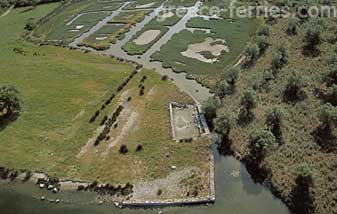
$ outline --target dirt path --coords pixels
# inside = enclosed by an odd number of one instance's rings
[[[8,15],[14,7],[14,5],[10,7],[7,11],[3,13],[0,17],[4,17]]]

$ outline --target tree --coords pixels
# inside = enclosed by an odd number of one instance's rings
[[[257,45],[256,44],[252,44],[248,46],[245,50],[244,54],[246,58],[246,63],[250,64],[254,63],[257,59],[259,55],[259,50]]]
[[[297,18],[293,17],[294,18],[290,18],[288,22],[287,28],[287,32],[289,35],[293,35],[297,34],[297,27],[299,20]]]
[[[327,130],[330,132],[332,131],[337,124],[337,107],[332,106],[330,103],[326,103],[328,104],[324,104],[320,109],[319,117],[325,130]]]
[[[313,166],[306,163],[305,163],[296,167],[294,173],[297,177],[298,178],[302,181],[302,183],[306,184],[306,187],[313,187],[315,182],[315,169]]]
[[[129,151],[128,150],[127,146],[123,144],[124,145],[121,145],[119,152],[119,153],[124,154],[125,154]]]
[[[230,93],[229,91],[230,86],[228,85],[227,81],[222,81],[218,83],[217,83],[214,89],[215,95],[215,96],[219,97],[220,100],[222,100],[226,95]]]
[[[223,114],[215,120],[215,131],[225,137],[229,137],[228,136],[232,127],[232,124],[230,116],[226,114]]]
[[[19,96],[19,92],[12,86],[4,86],[0,87],[0,116],[11,116],[19,114],[21,109],[21,102]]]
[[[251,110],[257,106],[257,102],[256,93],[253,89],[249,89],[245,91],[244,91],[242,96],[241,99],[240,103],[245,110],[246,114],[246,115],[248,118],[250,114],[251,116]]]
[[[328,87],[326,95],[326,101],[330,103],[335,106],[337,106],[337,85],[333,84],[332,86]]]
[[[26,24],[24,29],[30,31],[34,30],[36,26],[37,25],[33,22],[32,21],[28,21]]]
[[[279,106],[275,106],[271,108],[269,108],[266,112],[266,124],[271,128],[271,132],[277,137],[281,134],[281,129],[284,116],[284,110]]]
[[[208,123],[211,124],[213,119],[216,118],[217,114],[217,106],[218,108],[217,102],[214,98],[210,98],[204,103],[203,107],[203,111],[205,115],[205,117]]]
[[[273,69],[275,70],[280,68],[284,65],[288,63],[288,53],[286,49],[285,45],[278,45],[274,52],[271,64]]]
[[[284,95],[287,101],[288,100],[292,101],[299,100],[301,97],[303,92],[302,89],[305,85],[303,80],[301,76],[295,72],[292,72],[288,78],[288,80],[284,91]]]
[[[270,27],[268,25],[264,24],[260,26],[257,31],[257,36],[264,36],[268,37],[270,34]]]
[[[225,74],[225,78],[229,85],[230,84],[233,88],[235,85],[235,84],[239,77],[239,69],[234,67],[231,67],[233,68],[228,69],[226,73]]]
[[[266,155],[275,143],[276,141],[275,137],[272,132],[262,129],[261,130],[257,130],[253,132],[250,136],[249,140],[249,144],[250,154],[253,159],[259,161],[263,160]]]
[[[270,45],[268,41],[268,38],[265,36],[258,36],[257,39],[257,45],[259,49],[260,54],[261,53],[265,52],[265,51],[269,46]]]
[[[321,34],[323,30],[322,23],[321,25],[321,20],[317,18],[311,18],[305,25],[304,27],[305,31],[305,40],[308,46],[309,47],[313,49],[314,47],[320,43],[321,39]]]
[[[294,213],[313,214],[314,212],[314,199],[311,193],[310,189],[314,186],[316,174],[316,169],[312,166],[306,163],[303,163],[295,168],[294,173],[295,177],[296,175],[295,185],[290,194],[291,202],[290,206],[292,210]]]

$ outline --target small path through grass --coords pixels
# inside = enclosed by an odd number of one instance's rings
[[[14,7],[14,5],[12,5],[7,11],[3,13],[0,17],[4,17],[8,15]]]

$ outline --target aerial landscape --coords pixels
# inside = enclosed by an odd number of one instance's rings
[[[229,0],[0,0],[0,214],[79,213],[153,213],[304,214],[337,214],[337,2],[333,0],[269,0],[265,1]]]

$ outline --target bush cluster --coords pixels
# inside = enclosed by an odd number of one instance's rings
[[[106,120],[105,125],[103,130],[100,134],[95,141],[94,146],[97,146],[102,140],[106,139],[109,133],[112,126],[117,120],[117,119],[124,108],[122,105],[119,105],[117,109],[114,112],[111,117],[112,118],[107,119],[107,122]]]

